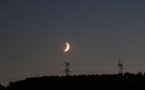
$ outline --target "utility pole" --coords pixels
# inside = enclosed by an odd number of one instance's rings
[[[119,74],[123,74],[123,65],[122,60],[118,59],[118,72]]]
[[[66,76],[69,76],[69,72],[71,72],[69,69],[69,67],[70,63],[66,62],[65,63],[66,69],[64,70],[66,74]]]

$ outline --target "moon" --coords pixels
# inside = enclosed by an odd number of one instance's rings
[[[70,47],[69,43],[67,41],[66,43],[66,47],[63,52],[65,52],[69,51]]]

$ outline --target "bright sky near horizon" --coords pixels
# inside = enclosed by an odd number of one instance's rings
[[[94,74],[113,73],[117,73],[118,58],[123,59],[124,68],[124,72],[138,73],[139,72],[145,72],[145,0],[0,0],[0,61],[0,84],[7,85],[11,81],[19,80],[28,77],[42,76],[53,75],[65,75],[64,71],[65,67],[64,65],[64,61],[71,62],[70,68],[73,72],[72,71],[71,75],[86,74]],[[65,42],[69,42],[71,46],[69,51],[65,54],[63,51],[66,45]]]

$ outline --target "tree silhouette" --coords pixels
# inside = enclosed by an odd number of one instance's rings
[[[59,89],[68,90],[74,90],[78,89],[83,90],[81,89],[92,90],[105,90],[109,89],[114,90],[145,90],[145,75],[144,75],[141,73],[136,74],[132,74],[127,72],[128,73],[122,74],[111,74],[93,75],[81,75],[75,76],[77,75],[71,76],[60,76],[62,77],[56,76],[51,76],[41,77],[27,78],[24,80],[22,80],[14,82],[10,82],[10,83],[6,88],[6,90],[61,90]]]

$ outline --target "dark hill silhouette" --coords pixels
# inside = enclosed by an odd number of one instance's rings
[[[5,90],[5,87],[0,84],[0,90]]]
[[[41,77],[27,78],[24,80],[22,80],[14,82],[10,82],[10,84],[4,89],[9,90],[75,90],[79,89],[80,90],[84,89],[89,90],[108,90],[106,89],[115,90],[145,90],[145,75],[142,75],[142,73],[135,74],[125,73],[124,75],[120,74],[112,74],[94,75],[87,75],[69,76],[60,76],[62,77],[56,76],[49,76]]]

